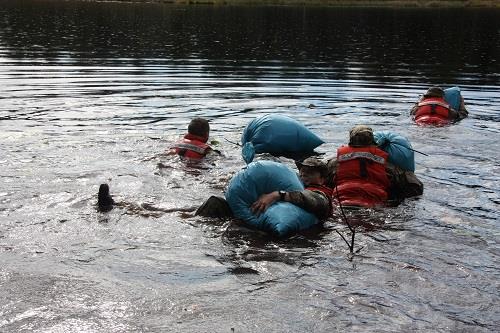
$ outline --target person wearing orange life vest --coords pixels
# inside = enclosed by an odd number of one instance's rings
[[[348,146],[341,146],[337,151],[337,157],[328,161],[328,167],[330,172],[328,185],[333,188],[333,195],[343,206],[371,207],[398,203],[407,197],[421,195],[423,191],[423,185],[412,172],[403,170],[393,165],[388,162],[388,154],[376,146],[372,129],[366,126],[359,125],[351,129],[349,142]]]
[[[175,143],[169,150],[168,154],[176,154],[183,157],[191,159],[201,159],[211,152],[215,151],[207,144],[210,129],[208,121],[205,119],[199,117],[192,119],[188,127],[188,133],[183,138],[183,139]]]
[[[439,87],[431,87],[415,105],[411,110],[411,114],[418,125],[429,125],[444,126],[460,120],[468,116],[468,112],[465,108],[463,98],[460,97],[460,105],[458,110],[455,110],[445,99],[445,93],[443,89]]]

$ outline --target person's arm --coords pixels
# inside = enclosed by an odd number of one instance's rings
[[[323,193],[309,190],[286,192],[283,201],[291,203],[315,215],[320,219],[327,218],[330,214],[331,209],[329,200]],[[280,200],[280,195],[278,191],[275,191],[270,193],[262,195],[251,207],[252,211],[256,214],[262,213],[270,207],[274,203]]]
[[[418,179],[414,173],[410,171],[406,171],[392,164],[388,163],[386,166],[387,175],[390,181],[391,186],[389,190],[390,194],[390,200],[400,201],[406,198],[422,195],[423,193],[423,186],[422,182]]]
[[[300,191],[288,192],[285,196],[285,201],[287,201],[302,208],[303,209],[313,214],[320,219],[325,219],[329,217],[331,212],[331,203],[328,197],[324,193],[317,191],[306,190]]]
[[[213,147],[209,147],[206,149],[205,156],[209,155],[213,155],[214,154],[219,156],[222,155],[221,151],[211,148]]]
[[[415,115],[418,110],[418,103],[416,103],[412,108],[410,112],[410,115]]]
[[[459,106],[457,121],[460,120],[464,119],[464,118],[468,117],[468,112],[466,108],[465,107],[464,101],[462,97],[461,96],[461,100],[460,107]]]
[[[448,115],[449,120],[454,121],[452,122],[460,120],[459,116],[459,112],[456,110],[450,107],[449,110],[449,117]]]
[[[338,163],[336,158],[330,158],[327,163],[328,173],[325,186],[326,185],[327,187],[334,188],[335,186],[335,179]]]

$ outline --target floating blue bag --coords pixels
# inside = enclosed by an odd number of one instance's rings
[[[253,227],[273,233],[279,236],[284,236],[293,232],[306,229],[318,223],[318,219],[312,214],[307,212],[299,207],[287,202],[278,202],[269,207],[265,212],[258,216],[252,213],[250,207],[261,195],[279,190],[292,191],[302,191],[304,188],[298,176],[292,169],[285,165],[280,163],[269,161],[257,161],[250,164],[244,169],[239,172],[233,177],[225,194],[226,199],[234,215]]]
[[[445,101],[455,110],[459,110],[461,102],[461,95],[460,88],[458,87],[452,87],[444,90],[445,95],[444,96]]]
[[[246,163],[250,163],[253,159],[255,153],[265,153],[278,154],[312,152],[312,150],[325,142],[299,122],[289,117],[282,115],[265,115],[252,120],[246,127],[243,132],[241,142],[243,147],[242,156]]]
[[[383,150],[389,154],[388,161],[393,164],[405,170],[415,172],[414,152],[409,141],[404,137],[395,133],[388,131],[380,131],[378,132],[374,132],[375,141],[379,148]]]

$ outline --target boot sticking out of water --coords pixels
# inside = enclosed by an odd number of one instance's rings
[[[113,207],[114,201],[109,192],[109,188],[108,184],[101,184],[99,188],[97,205],[100,212],[107,212],[114,208]]]

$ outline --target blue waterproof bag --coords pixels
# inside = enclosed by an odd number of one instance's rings
[[[452,87],[444,90],[445,95],[444,96],[445,101],[455,110],[459,110],[461,102],[461,95],[460,88],[458,87]]]
[[[388,161],[393,164],[405,170],[414,172],[415,170],[414,152],[408,139],[402,136],[392,132],[388,131],[381,131],[377,132],[374,132],[375,141],[379,148],[383,150],[389,154]]]
[[[242,152],[243,158],[247,164],[253,160],[255,153],[264,153],[279,154],[292,153],[311,152],[316,148],[325,142],[299,122],[287,116],[281,115],[265,115],[252,120],[245,128],[242,135],[241,142],[243,147]]]
[[[225,195],[227,201],[234,215],[255,228],[273,233],[279,236],[284,236],[293,232],[306,229],[318,223],[318,219],[312,214],[299,207],[287,202],[278,202],[269,207],[265,212],[258,216],[252,213],[250,207],[261,195],[279,190],[292,191],[302,191],[304,188],[297,174],[290,168],[283,164],[271,161],[257,161],[251,163],[232,178]]]

